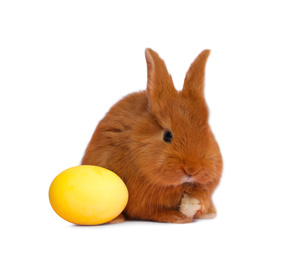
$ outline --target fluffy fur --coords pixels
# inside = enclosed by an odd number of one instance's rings
[[[204,218],[216,212],[212,203],[212,194],[219,183],[222,171],[222,159],[219,147],[212,133],[208,123],[208,110],[204,96],[204,82],[205,66],[210,50],[203,50],[191,65],[186,75],[182,91],[177,91],[162,59],[152,49],[146,49],[147,72],[148,78],[146,91],[130,94],[114,105],[98,125],[86,150],[82,164],[87,165],[97,165],[111,170],[122,178],[129,190],[129,201],[123,213],[111,223],[124,221],[124,219],[133,219],[150,220],[162,222],[183,223],[191,222],[196,218]],[[173,137],[171,143],[164,142],[163,135],[166,130],[172,131]]]

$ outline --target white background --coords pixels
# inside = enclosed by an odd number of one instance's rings
[[[1,167],[0,197],[1,201],[1,259],[235,259],[293,259],[292,247],[293,221],[292,119],[293,57],[293,11],[289,1],[76,1],[10,1],[0,1],[0,93],[1,133],[0,137]],[[72,225],[57,216],[50,206],[48,198],[48,189],[55,176],[65,169],[79,164],[87,144],[98,122],[112,105],[125,95],[146,88],[146,67],[144,51],[147,46],[156,50],[165,61],[177,88],[181,89],[185,74],[190,64],[200,51],[209,47],[212,51],[207,65],[206,82],[206,97],[210,110],[210,123],[221,148],[225,164],[222,181],[213,197],[219,213],[215,220],[203,220],[188,224],[170,224],[146,222],[128,222],[120,224],[85,227]]]

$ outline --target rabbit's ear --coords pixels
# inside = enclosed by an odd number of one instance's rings
[[[182,92],[183,96],[203,96],[204,92],[204,85],[205,71],[206,63],[210,53],[210,50],[203,50],[194,61],[191,65],[187,73],[185,78]]]
[[[163,60],[159,56],[156,52],[149,48],[145,50],[146,61],[147,63],[147,93],[150,103],[151,107],[160,106],[159,104],[165,102],[168,98],[177,94],[177,92],[174,86],[173,81],[167,70],[166,66]]]

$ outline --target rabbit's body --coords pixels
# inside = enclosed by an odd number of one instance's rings
[[[203,84],[203,78],[195,73],[204,74],[204,66],[208,53],[202,53],[195,61],[187,74],[183,90],[179,92],[175,90],[172,80],[167,71],[164,63],[155,52],[147,49],[146,54],[148,65],[148,83],[147,90],[129,95],[114,105],[99,124],[87,148],[82,164],[97,165],[111,170],[119,175],[125,183],[129,191],[129,201],[123,213],[127,219],[139,219],[178,223],[190,222],[195,218],[199,218],[215,212],[211,199],[211,195],[218,184],[221,176],[222,162],[220,151],[208,124],[208,112],[203,93],[203,86],[195,86]]]

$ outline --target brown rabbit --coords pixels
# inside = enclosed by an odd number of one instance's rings
[[[216,213],[211,197],[220,180],[222,171],[222,159],[219,147],[212,133],[208,123],[208,110],[204,96],[204,81],[205,67],[210,51],[206,50],[200,53],[190,67],[186,75],[182,91],[177,91],[174,87],[172,79],[167,70],[164,61],[152,49],[146,49],[145,53],[147,64],[147,90],[128,95],[112,107],[98,125],[86,150],[82,164],[87,165],[97,165],[111,170],[122,178],[129,190],[129,201],[123,213],[112,222],[120,222],[129,219],[151,220],[162,222],[184,223],[191,222],[197,218],[213,217]]]

